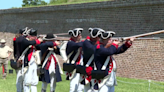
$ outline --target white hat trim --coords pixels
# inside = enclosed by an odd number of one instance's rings
[[[75,38],[76,37],[78,36],[78,32],[81,32],[79,31],[84,29],[82,28],[76,28],[73,30],[69,30],[68,32],[69,34],[71,32]],[[74,30],[77,30],[75,35]]]
[[[107,31],[104,33],[108,33],[108,36],[107,37],[103,37],[103,34],[101,34],[101,37],[104,39],[108,39],[108,38],[113,36],[111,35],[116,33],[112,31]]]
[[[93,29],[94,28],[89,28],[90,31],[91,29],[90,34],[92,38],[94,38],[98,37],[99,33],[101,35],[102,32],[105,32],[103,29],[97,28],[99,30],[95,36],[92,35]]]

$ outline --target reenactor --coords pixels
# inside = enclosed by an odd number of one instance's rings
[[[88,92],[92,91],[91,86],[91,72],[93,69],[93,61],[95,49],[95,45],[99,43],[99,40],[102,32],[104,32],[104,30],[99,28],[89,28],[90,36],[87,36],[86,40],[83,43],[82,49],[83,51],[83,66],[77,66],[77,72],[80,73],[80,83],[84,85],[84,92]]]
[[[34,52],[36,51],[35,46],[41,43],[42,41],[42,39],[37,39],[37,30],[31,29],[26,32],[30,34],[25,38],[27,39],[23,39],[21,43],[21,51],[23,55],[20,55],[22,56],[18,59],[23,62],[22,69],[22,73],[24,77],[24,92],[30,92],[30,88],[31,90],[31,92],[37,92],[38,77],[37,74],[37,65],[35,61],[35,59],[33,55]]]
[[[84,86],[80,85],[79,81],[80,75],[79,73],[76,73],[76,65],[82,65],[82,49],[81,49],[83,42],[80,42],[81,38],[82,38],[81,34],[83,30],[82,28],[76,28],[72,30],[69,30],[68,32],[71,37],[70,38],[70,39],[67,44],[66,50],[66,54],[68,59],[67,58],[66,63],[63,64],[63,70],[66,71],[66,79],[69,80],[70,80],[70,91],[68,92],[83,92],[83,87]]]
[[[27,27],[23,29],[18,30],[20,31],[19,32],[13,39],[14,54],[14,59],[16,60],[10,60],[11,62],[10,61],[11,67],[15,69],[17,74],[16,82],[17,92],[23,92],[23,77],[21,72],[22,62],[18,60],[22,53],[21,48],[22,48],[21,45],[20,45],[23,39],[26,39],[27,34],[26,33],[27,29],[28,31],[28,27]]]
[[[42,81],[42,91],[40,92],[46,92],[46,89],[49,82],[50,84],[50,92],[55,92],[56,82],[57,82],[61,81],[61,77],[60,73],[62,73],[62,72],[59,61],[56,55],[56,54],[60,54],[58,45],[61,44],[57,41],[54,40],[56,40],[56,36],[55,36],[51,33],[48,34],[43,38],[44,42],[37,46],[40,48],[41,54],[41,67],[39,69],[40,73],[39,80]]]
[[[91,74],[92,76],[92,85],[94,88],[95,89],[99,91],[97,92],[114,92],[114,86],[117,84],[116,79],[116,63],[112,56],[112,55],[117,54],[123,53],[124,52],[131,46],[134,39],[133,37],[127,40],[124,44],[119,47],[118,48],[118,44],[121,42],[118,40],[114,40],[114,41],[110,38],[116,33],[112,31],[105,31],[107,32],[103,32],[101,36],[100,44],[97,45],[96,48],[94,55],[94,62],[95,64],[94,69]],[[100,76],[97,76],[98,75]]]

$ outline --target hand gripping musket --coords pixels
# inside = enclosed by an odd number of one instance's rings
[[[111,38],[114,40],[119,39],[120,41],[124,41],[129,39],[133,37],[136,38],[143,37],[156,34],[164,33],[164,30],[159,30],[161,31],[156,31],[142,34],[131,36],[127,37],[115,38]]]

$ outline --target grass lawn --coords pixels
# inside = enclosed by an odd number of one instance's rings
[[[115,92],[164,92],[164,82],[156,82],[152,81],[150,85],[150,90],[149,88],[149,84],[147,80],[143,80],[133,79],[125,78],[117,77],[118,81],[117,80],[118,86],[115,87]],[[6,80],[3,80],[1,76],[0,78],[0,92],[16,92],[16,77],[15,70],[13,74],[8,74]],[[56,91],[54,92],[69,92],[69,81],[65,80],[65,75],[62,75],[62,77],[63,81],[58,83],[57,84]],[[41,83],[40,81],[37,87],[38,91],[39,92],[41,92]],[[47,89],[47,92],[50,92],[50,87],[48,85]],[[9,65],[9,69],[11,69],[10,67]],[[2,70],[0,67],[0,71]],[[151,91],[148,91],[149,90]]]

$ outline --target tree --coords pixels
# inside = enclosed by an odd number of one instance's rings
[[[43,0],[23,0],[22,3],[23,1],[22,7],[31,6],[46,5],[48,4]]]

